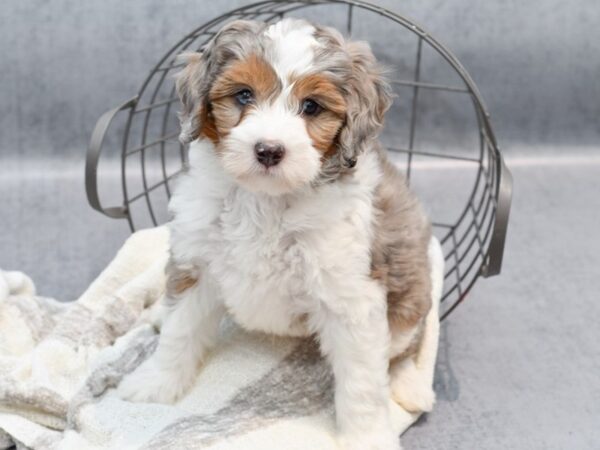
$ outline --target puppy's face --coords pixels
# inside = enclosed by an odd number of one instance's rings
[[[285,79],[280,79],[272,64],[262,56],[253,53],[242,59],[233,62],[214,80],[209,93],[210,108],[206,122],[205,134],[214,142],[224,167],[236,180],[250,189],[275,194],[289,192],[313,181],[319,174],[323,160],[335,151],[335,140],[343,124],[346,113],[346,103],[343,95],[333,81],[318,73],[285,74]]]
[[[199,138],[211,139],[225,171],[247,189],[278,195],[295,191],[324,177],[332,177],[354,166],[358,154],[368,139],[374,136],[380,127],[389,102],[387,85],[381,80],[373,58],[366,45],[345,43],[336,31],[317,28],[307,22],[287,19],[270,26],[256,22],[239,21],[231,23],[219,33],[202,54],[190,56],[188,66],[178,78],[178,90],[184,105],[182,116],[182,135],[184,141]]]

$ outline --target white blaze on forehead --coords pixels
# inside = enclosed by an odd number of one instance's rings
[[[284,19],[267,28],[264,35],[270,39],[272,46],[270,50],[271,63],[278,76],[286,86],[288,77],[291,73],[301,74],[309,70],[313,64],[314,54],[314,50],[320,45],[314,36],[315,28],[306,21],[294,19]]]

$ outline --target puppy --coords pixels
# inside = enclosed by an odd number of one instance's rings
[[[346,449],[399,449],[399,437],[392,432],[388,408],[390,396],[409,411],[430,411],[434,400],[433,390],[419,377],[411,355],[417,350],[431,301],[427,251],[431,228],[418,202],[376,139],[391,101],[391,91],[366,43],[346,41],[337,31],[300,20],[286,19],[272,25],[251,21],[234,21],[223,28],[200,54],[186,54],[187,66],[178,76],[177,89],[182,103],[180,140],[190,144],[190,168],[180,179],[171,199],[171,255],[167,270],[168,282],[165,301],[168,306],[156,352],[119,385],[120,396],[137,401],[174,402],[193,384],[200,363],[216,339],[221,320],[226,313],[245,329],[282,335],[315,336],[335,376],[335,408],[341,446]]]

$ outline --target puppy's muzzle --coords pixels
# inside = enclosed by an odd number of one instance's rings
[[[281,143],[272,141],[266,141],[264,142],[258,142],[254,148],[257,160],[261,164],[267,168],[274,166],[280,163],[283,158],[285,154],[285,148]]]

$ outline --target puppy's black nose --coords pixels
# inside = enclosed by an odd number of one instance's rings
[[[285,148],[281,143],[272,141],[266,141],[262,142],[258,142],[255,146],[255,152],[258,162],[267,168],[279,164],[283,158],[285,153]]]

